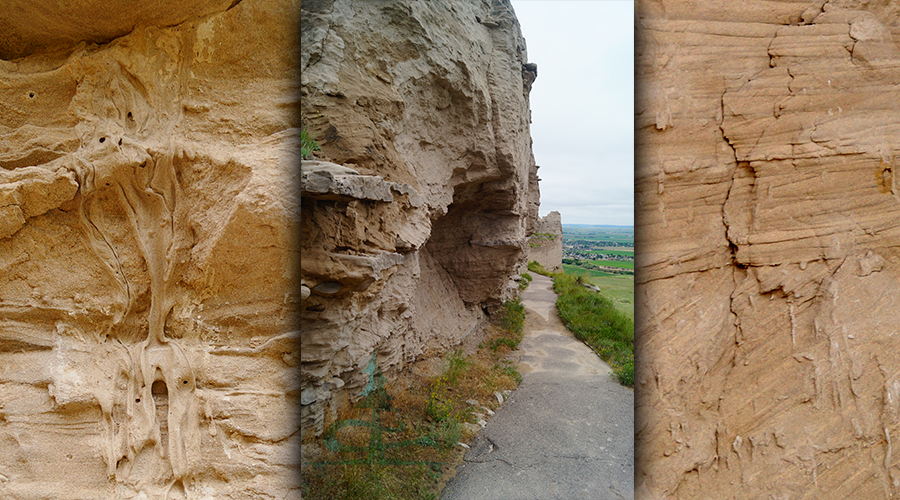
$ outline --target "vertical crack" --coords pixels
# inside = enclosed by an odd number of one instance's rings
[[[730,226],[726,209],[728,203],[732,196],[738,173],[739,162],[735,148],[731,141],[728,137],[724,126],[725,118],[725,106],[724,99],[727,92],[727,82],[723,82],[724,87],[720,100],[720,106],[719,113],[721,118],[718,123],[724,145],[725,143],[731,151],[734,164],[734,170],[732,178],[732,182],[722,207],[722,220],[725,231],[725,238],[728,242],[731,253],[731,260],[734,265],[737,265],[736,254],[738,249],[737,242],[733,241],[729,233]]]

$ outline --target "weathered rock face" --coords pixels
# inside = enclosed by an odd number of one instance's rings
[[[891,498],[900,494],[900,466],[890,450],[900,437],[900,196],[895,170],[900,149],[900,57],[897,7],[869,7],[867,2],[750,2],[697,3],[680,1],[639,2],[637,123],[638,291],[637,461],[640,498]]]
[[[442,352],[472,332],[490,309],[517,290],[511,278],[524,264],[527,236],[537,214],[536,169],[531,152],[528,95],[537,69],[526,61],[525,43],[508,1],[425,1],[353,2],[337,0],[302,4],[302,106],[313,137],[319,140],[322,161],[303,161],[301,242],[302,318],[302,429],[312,435],[322,432],[326,420],[360,392],[368,377],[362,372],[375,354],[378,364],[390,374],[417,358]]]
[[[535,261],[539,263],[547,270],[560,270],[562,266],[562,231],[561,216],[559,212],[551,211],[547,216],[540,218],[535,226],[534,234],[530,235],[529,242],[528,262]]]
[[[235,6],[230,0],[186,8],[175,2],[129,3],[98,16],[98,2],[69,2],[60,12],[35,14],[31,2],[18,2],[0,15],[0,173],[0,458],[0,498],[216,498],[284,497],[292,491],[298,397],[294,374],[297,304],[293,225],[298,207],[290,173],[296,171],[296,29],[291,22],[299,9],[290,1],[246,0]]]

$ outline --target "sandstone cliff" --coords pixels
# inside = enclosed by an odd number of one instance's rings
[[[900,64],[898,8],[890,3],[843,0],[826,2],[762,1],[697,3],[677,0],[639,2],[637,75],[640,83],[637,99],[638,322],[637,429],[638,496],[644,498],[892,498],[900,494],[900,466],[893,451],[900,436],[900,195],[895,170],[900,149]]]
[[[291,1],[265,0],[182,2],[161,1],[108,3],[78,0],[50,9],[38,2],[12,1],[0,13],[0,308],[0,497],[16,499],[77,498],[284,498],[292,489],[298,395],[294,373],[297,303],[292,266],[296,253],[291,229],[297,208],[290,174],[296,171],[296,6]]]
[[[536,261],[548,270],[558,271],[562,269],[562,231],[561,216],[559,212],[553,211],[546,216],[539,219],[535,226],[534,233],[529,238],[528,262]]]
[[[302,108],[304,120],[322,148],[316,161],[303,161],[301,187],[302,314],[301,343],[302,430],[309,436],[321,433],[327,420],[334,420],[338,409],[359,394],[368,377],[362,372],[373,357],[389,376],[413,360],[443,352],[472,332],[490,310],[517,290],[511,276],[522,271],[528,236],[537,214],[536,169],[531,151],[528,95],[537,70],[527,62],[525,43],[510,4],[505,0],[349,2],[336,1],[303,2],[301,25]]]

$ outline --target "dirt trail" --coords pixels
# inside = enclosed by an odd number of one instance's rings
[[[555,309],[556,294],[552,290],[552,281],[544,276],[533,275],[535,279],[522,295],[526,310],[525,336],[520,346],[523,353],[519,362],[524,381],[475,439],[457,473],[442,493],[441,500],[484,499],[601,499],[634,498],[633,391],[616,383],[610,375],[610,368],[586,346],[571,335],[562,324]]]

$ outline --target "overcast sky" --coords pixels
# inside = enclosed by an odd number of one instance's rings
[[[539,170],[541,197],[540,216],[559,210],[563,224],[633,225],[634,157],[633,99],[634,5],[632,0],[511,0],[526,41],[529,62],[537,63],[539,73],[531,92],[533,150]]]

